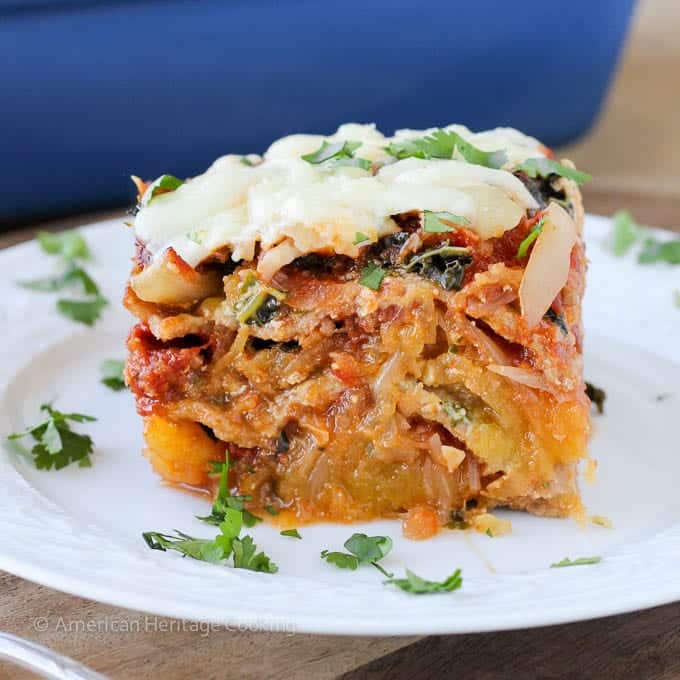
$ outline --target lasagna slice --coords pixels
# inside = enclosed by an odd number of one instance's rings
[[[474,134],[460,125],[425,131],[403,130],[388,139],[371,125],[348,124],[329,137],[294,135],[276,141],[262,157],[227,155],[217,160],[204,174],[183,182],[167,174],[149,185],[137,179],[140,196],[134,227],[138,247],[124,302],[138,320],[129,337],[126,376],[143,419],[147,455],[155,471],[166,481],[215,492],[215,462],[230,461],[229,484],[251,512],[293,523],[402,517],[406,536],[427,538],[445,524],[466,525],[497,505],[549,516],[575,516],[582,512],[577,483],[577,463],[588,456],[589,404],[583,386],[581,306],[586,265],[582,235],[583,207],[577,184],[586,177],[534,139],[506,127]]]

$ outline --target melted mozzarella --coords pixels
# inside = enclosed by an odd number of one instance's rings
[[[385,138],[373,125],[347,124],[329,137],[314,135],[293,135],[274,142],[257,165],[244,165],[239,156],[229,155],[218,159],[203,175],[193,178],[173,192],[157,196],[136,215],[135,233],[157,260],[171,247],[193,268],[219,248],[230,248],[233,259],[252,259],[258,242],[265,251],[286,239],[302,253],[320,251],[356,256],[359,248],[353,244],[358,231],[375,240],[398,229],[390,215],[411,211],[446,211],[469,219],[471,227],[484,239],[499,235],[515,226],[526,210],[538,207],[525,186],[507,169],[491,169],[457,160],[425,160],[409,158],[397,162],[383,150],[392,141],[421,136],[431,131],[399,130],[393,138]],[[474,134],[462,126],[448,126],[485,151],[504,150],[508,156],[508,169],[529,157],[544,155],[540,143],[513,129],[503,128]],[[331,143],[346,140],[362,142],[355,155],[381,165],[375,175],[359,168],[347,167],[329,169],[303,161],[300,156],[315,151],[325,139]],[[252,162],[259,162],[259,156],[248,156]]]

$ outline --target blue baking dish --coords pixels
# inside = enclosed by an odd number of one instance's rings
[[[330,132],[344,121],[375,122],[384,130],[462,122],[473,128],[513,125],[555,146],[571,141],[588,130],[600,108],[624,39],[634,0],[506,1],[383,0],[330,2],[323,0],[188,0],[182,1],[0,0],[0,127],[2,158],[0,165],[0,220],[6,227],[29,219],[123,204],[132,200],[131,172],[149,178],[167,172],[184,177],[200,171],[220,153],[262,151],[272,139],[296,131]]]

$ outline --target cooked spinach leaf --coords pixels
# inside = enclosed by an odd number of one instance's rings
[[[466,269],[473,261],[468,249],[449,245],[425,251],[411,258],[405,268],[406,271],[413,271],[436,282],[446,290],[460,290]]]

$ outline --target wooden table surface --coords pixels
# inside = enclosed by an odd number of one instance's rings
[[[206,633],[180,621],[155,617],[67,595],[0,572],[0,629],[41,642],[115,679],[246,678],[390,678],[401,677],[526,678],[680,678],[680,603],[616,617],[533,630],[457,636],[370,638],[217,630]],[[643,0],[616,81],[600,121],[589,137],[564,152],[597,177],[585,193],[587,210],[605,215],[626,206],[644,223],[680,230],[680,140],[677,113],[680,109],[680,4],[672,0]],[[55,229],[78,226],[113,214],[109,213],[70,218],[44,226]],[[34,675],[0,662],[0,680],[30,678]],[[0,248],[28,238],[36,227],[0,236]]]

